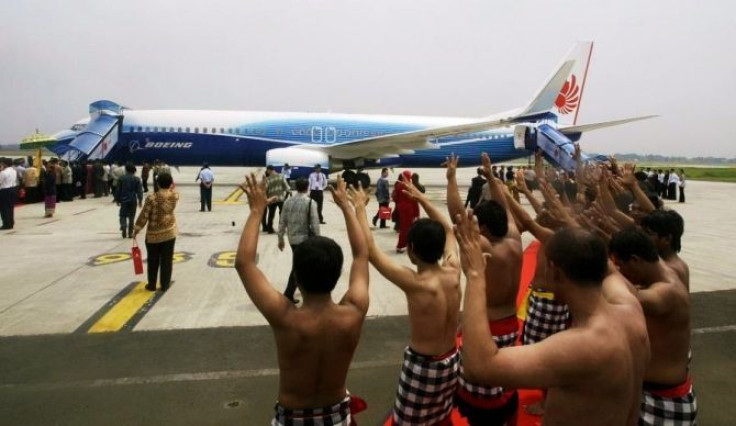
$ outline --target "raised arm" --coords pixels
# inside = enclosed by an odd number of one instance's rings
[[[259,234],[259,228],[262,217],[267,205],[264,183],[258,184],[255,175],[250,174],[241,188],[247,195],[250,208],[250,212],[240,239],[236,255],[235,268],[238,273],[246,291],[256,307],[264,316],[271,325],[275,326],[280,325],[288,309],[294,309],[293,304],[280,293],[271,286],[269,281],[256,264],[256,252]]]
[[[421,192],[410,182],[405,182],[403,193],[420,204],[430,219],[440,222],[445,230],[446,240],[443,256],[443,260],[445,263],[459,268],[459,260],[456,240],[452,224],[447,217],[442,214],[429,200],[425,194]]]
[[[508,228],[507,237],[512,238],[520,239],[521,235],[515,221],[513,214],[510,210],[506,198],[506,188],[502,181],[494,176],[492,172],[492,165],[491,160],[487,153],[483,153],[481,157],[483,172],[489,184],[492,195],[492,199],[498,202],[507,212],[507,224]]]
[[[456,177],[456,173],[459,157],[453,154],[451,156],[447,157],[445,162],[442,164],[446,167],[447,189],[446,199],[449,213],[452,220],[454,220],[455,216],[464,212],[463,203],[460,196]]]
[[[548,228],[542,226],[532,218],[524,208],[508,193],[506,193],[506,200],[513,215],[524,228],[534,235],[540,242],[544,242],[554,235],[554,231]],[[534,197],[531,194],[529,196]]]
[[[369,306],[369,293],[368,288],[369,282],[368,261],[369,255],[367,246],[365,242],[365,237],[360,227],[356,214],[348,199],[346,183],[338,176],[336,188],[328,187],[332,194],[334,202],[341,210],[345,219],[349,239],[353,258],[350,274],[348,290],[340,301],[340,305],[351,305],[364,315],[366,314]]]
[[[355,211],[360,228],[365,238],[365,242],[368,249],[370,262],[382,275],[406,292],[416,288],[416,273],[410,269],[395,262],[378,248],[376,244],[368,222],[366,210],[366,205],[368,201],[368,195],[360,187],[351,191],[353,203],[355,207]]]
[[[535,345],[499,349],[487,324],[485,258],[487,254],[482,253],[477,220],[470,214],[457,218],[456,232],[460,248],[462,268],[467,278],[462,327],[463,335],[463,367],[468,380],[474,383],[499,385],[511,387],[531,387],[535,388],[560,386],[584,379],[588,371],[595,372],[595,348],[584,344],[588,339],[574,331],[559,333]]]
[[[599,191],[601,204],[606,213],[622,227],[635,226],[635,221],[631,217],[620,211],[616,205],[608,185],[608,182],[611,178],[608,172],[604,172],[603,175],[604,179],[599,182]]]
[[[638,204],[640,209],[646,213],[649,213],[657,208],[646,195],[639,185],[634,175],[634,166],[627,162],[624,166],[624,170],[622,183],[633,193],[634,197]]]
[[[480,233],[477,220],[471,211],[456,216],[455,232],[459,245],[462,270],[466,276],[466,290],[464,305],[462,325],[463,341],[463,361],[465,369],[473,370],[495,355],[499,350],[494,340],[487,324],[486,287],[486,276],[485,272],[486,258],[491,254],[483,253],[481,246]]]
[[[533,194],[526,184],[523,172],[517,171],[515,175],[517,186],[519,192],[523,193],[536,213],[539,214],[543,209],[542,205],[539,201]],[[507,202],[509,200],[507,195]]]

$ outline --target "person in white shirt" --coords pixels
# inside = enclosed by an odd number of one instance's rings
[[[112,164],[103,164],[102,169],[103,167],[103,174],[102,176],[103,186],[102,185],[104,197],[110,195],[111,179]]]
[[[669,179],[668,183],[667,183],[669,187],[668,192],[668,199],[673,200],[677,200],[677,188],[680,183],[680,177],[676,174],[674,169],[671,169],[669,175]]]
[[[317,204],[319,220],[321,224],[325,224],[322,212],[323,204],[323,192],[328,183],[326,175],[321,170],[321,164],[315,165],[314,171],[309,176],[309,182],[310,198],[314,200]]]
[[[0,158],[0,217],[2,221],[2,230],[11,230],[14,226],[14,208],[17,198],[18,172],[12,166],[12,160],[9,158]]]
[[[292,167],[288,164],[290,163],[285,163],[282,168],[281,174],[283,177],[287,182],[287,183],[291,184],[291,177]]]
[[[212,210],[212,188],[214,180],[214,174],[211,170],[207,162],[205,162],[202,167],[195,181],[200,181],[200,203],[201,205],[200,212],[204,212],[206,207],[208,212]]]

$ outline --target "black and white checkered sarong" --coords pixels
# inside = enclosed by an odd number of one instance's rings
[[[645,388],[643,391],[639,422],[639,426],[684,426],[697,425],[697,402],[689,377],[688,381],[672,390],[654,390]]]
[[[458,380],[460,388],[462,389],[474,399],[484,400],[485,399],[498,398],[504,394],[504,388],[499,386],[491,387],[474,384],[467,381],[464,376],[463,366],[461,361]],[[489,325],[492,331],[494,341],[499,349],[506,347],[514,346],[519,334],[518,329],[518,324],[515,316],[510,319],[516,328],[515,330],[504,334],[497,334],[494,330],[494,325],[491,321]]]
[[[350,406],[351,398],[349,394],[340,402],[331,406],[311,409],[288,409],[278,404],[274,407],[276,414],[270,425],[272,426],[350,426],[351,418]]]
[[[404,358],[393,413],[393,423],[398,425],[431,424],[439,423],[450,415],[453,408],[453,398],[457,385],[457,380],[459,360],[459,353],[457,349],[441,357],[431,357],[419,354],[407,347],[404,354]]]
[[[540,295],[540,292],[532,291],[529,297],[526,320],[524,324],[523,335],[523,344],[525,345],[539,342],[552,335],[568,328],[570,321],[569,307],[565,304],[557,301],[547,295]]]

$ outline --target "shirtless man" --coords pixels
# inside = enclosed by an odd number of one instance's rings
[[[278,402],[275,408],[275,417],[271,424],[275,426],[308,422],[314,425],[348,425],[351,419],[349,394],[346,389],[346,375],[360,337],[361,329],[369,304],[368,281],[368,249],[354,212],[347,198],[345,185],[339,178],[337,188],[333,192],[334,201],[344,214],[353,257],[348,290],[338,305],[332,301],[331,293],[341,273],[343,258],[342,249],[332,239],[316,236],[301,243],[294,256],[294,271],[298,285],[304,298],[302,307],[298,308],[271,285],[268,279],[257,266],[255,260],[260,221],[267,205],[264,185],[257,182],[252,174],[241,187],[247,195],[251,210],[239,242],[235,267],[251,300],[268,321],[275,336],[280,374]]]
[[[674,210],[654,210],[643,218],[641,225],[643,229],[650,237],[654,243],[659,255],[665,263],[677,273],[679,279],[686,287],[689,292],[689,268],[686,262],[680,258],[678,254],[681,248],[681,237],[684,231],[684,222],[682,217]]]
[[[477,222],[471,215],[459,216],[456,228],[460,246],[462,266],[467,278],[463,325],[464,344],[462,356],[467,378],[478,383],[491,383],[513,388],[549,388],[544,421],[544,425],[637,425],[642,380],[649,355],[646,325],[642,309],[627,287],[627,282],[609,266],[605,245],[593,234],[580,228],[562,228],[546,244],[548,284],[558,297],[570,307],[573,320],[571,327],[533,345],[498,348],[486,323],[487,307],[485,303],[487,284],[485,271],[488,254],[482,251]]]
[[[635,292],[645,313],[652,353],[650,362],[647,366],[644,381],[640,425],[656,425],[665,424],[665,419],[675,419],[678,425],[689,425],[695,423],[697,412],[696,399],[692,389],[692,381],[688,373],[688,355],[690,340],[690,297],[688,291],[676,272],[671,268],[658,256],[654,243],[643,231],[631,229],[617,233],[610,242],[612,259],[621,273],[639,289]]]
[[[476,206],[474,213],[480,224],[480,239],[483,252],[491,255],[485,267],[486,282],[489,287],[484,298],[487,308],[486,326],[490,327],[500,347],[513,346],[518,336],[518,321],[516,317],[516,304],[523,252],[520,235],[512,215],[509,211],[505,195],[506,190],[503,182],[493,175],[490,158],[483,153],[482,162],[483,173],[487,180],[493,199],[489,201],[482,201]],[[488,425],[503,424],[514,417],[518,403],[518,396],[515,389],[505,389],[494,383],[482,385],[470,381],[465,378],[462,365],[456,401],[461,414],[473,425]],[[447,197],[448,209],[452,218],[465,213],[458,189],[456,177],[457,156],[447,158]]]
[[[416,270],[400,265],[377,247],[370,230],[365,208],[367,196],[360,188],[352,192],[357,216],[367,242],[371,264],[385,277],[397,286],[406,294],[411,327],[409,345],[406,349],[392,417],[392,424],[403,425],[440,425],[448,423],[453,406],[453,396],[456,388],[459,358],[456,337],[461,297],[460,278],[460,267],[455,238],[451,224],[428,199],[409,182],[405,182],[404,194],[420,204],[429,217],[415,221],[409,228],[407,254]]]

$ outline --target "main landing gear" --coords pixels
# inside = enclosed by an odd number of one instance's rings
[[[343,180],[349,185],[356,186],[358,182],[361,184],[362,188],[366,189],[370,187],[371,181],[369,175],[361,171],[355,172],[351,170],[345,170],[342,174]]]

